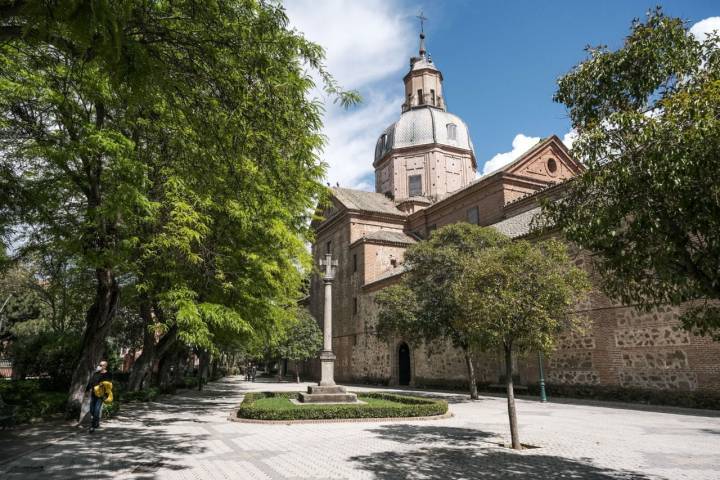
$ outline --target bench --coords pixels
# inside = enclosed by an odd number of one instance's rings
[[[17,406],[7,404],[3,401],[0,395],[0,425],[2,429],[14,427],[15,423],[17,410]]]

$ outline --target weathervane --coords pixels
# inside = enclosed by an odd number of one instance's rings
[[[424,33],[424,21],[428,20],[427,17],[424,16],[422,9],[421,9],[418,16],[415,17],[420,20],[421,26],[421,33]]]

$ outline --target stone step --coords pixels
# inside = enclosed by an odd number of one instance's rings
[[[343,394],[347,392],[346,388],[342,386],[321,386],[316,385],[312,386],[308,386],[308,394]]]
[[[357,395],[354,393],[316,393],[312,394],[308,393],[300,393],[298,396],[298,400],[303,403],[358,403]]]

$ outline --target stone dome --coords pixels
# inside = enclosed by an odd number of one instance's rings
[[[386,128],[377,141],[375,152],[375,162],[379,160],[392,150],[423,145],[437,144],[471,151],[474,158],[474,150],[467,126],[460,118],[455,115],[439,109],[426,106],[427,107],[413,108],[403,113],[398,121]]]

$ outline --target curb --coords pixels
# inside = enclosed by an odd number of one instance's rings
[[[249,419],[237,417],[237,409],[239,406],[229,413],[228,420],[239,423],[258,424],[281,425],[306,424],[352,423],[368,423],[389,422],[426,421],[446,419],[454,416],[450,410],[441,415],[416,417],[399,417],[357,418],[329,419],[282,420],[271,420]]]

